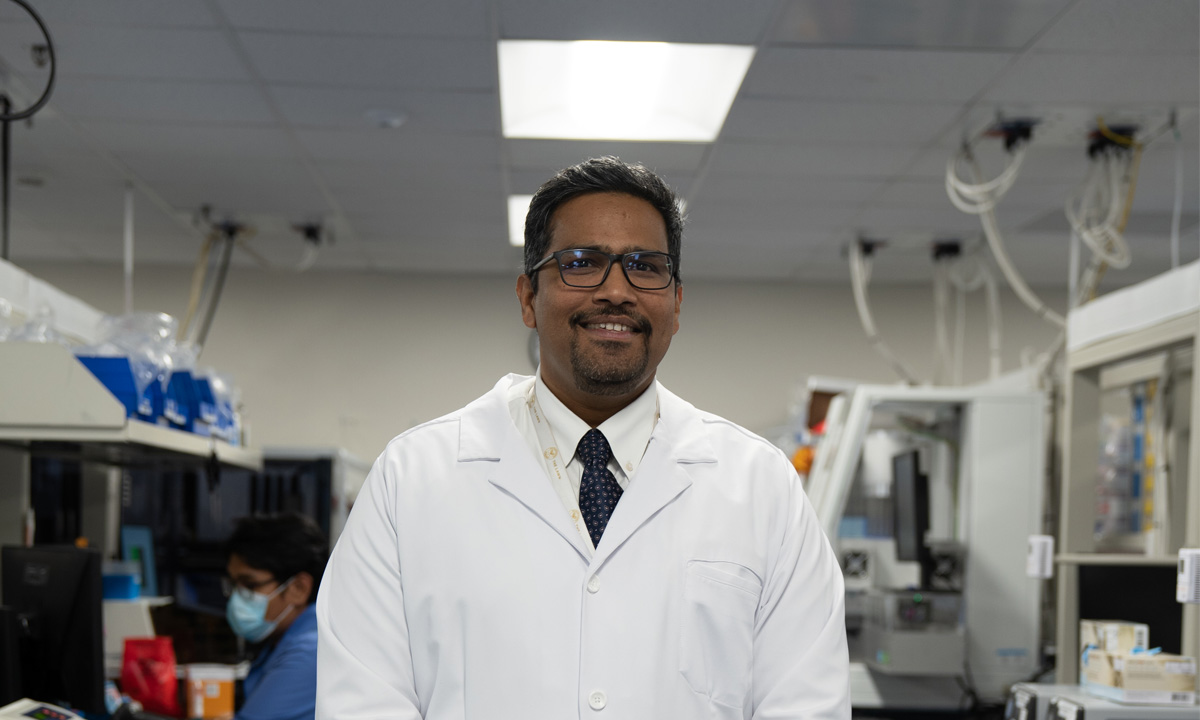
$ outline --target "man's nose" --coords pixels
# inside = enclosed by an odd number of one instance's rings
[[[614,262],[610,267],[608,274],[603,283],[596,288],[596,299],[603,299],[614,304],[621,304],[634,301],[638,290],[632,286],[619,263]]]

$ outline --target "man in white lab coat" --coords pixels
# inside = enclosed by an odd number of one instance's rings
[[[411,429],[393,440],[374,465],[331,558],[320,593],[317,720],[469,720],[850,718],[843,582],[838,564],[787,458],[768,442],[721,418],[698,410],[656,383],[655,372],[679,326],[681,218],[675,196],[652,171],[601,157],[561,171],[534,195],[526,222],[525,272],[516,283],[523,321],[539,335],[541,363],[536,377],[505,376],[492,391],[457,412]],[[733,370],[713,382],[733,382]]]

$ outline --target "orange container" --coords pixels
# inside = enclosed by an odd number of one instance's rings
[[[217,664],[187,664],[186,669],[186,693],[187,697],[186,716],[191,719],[214,720],[230,720],[234,717],[235,671],[233,666]]]

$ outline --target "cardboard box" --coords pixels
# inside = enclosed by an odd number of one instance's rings
[[[1149,648],[1148,625],[1117,620],[1080,620],[1080,653],[1089,646],[1111,653],[1129,653],[1136,649],[1144,650]]]
[[[1148,654],[1111,653],[1101,650],[1091,650],[1085,654],[1082,684],[1086,691],[1097,696],[1124,703],[1149,704],[1193,705],[1196,701],[1196,663],[1194,658],[1164,653]]]
[[[187,696],[186,717],[192,719],[215,720],[230,720],[234,717],[235,667],[226,665],[193,663],[186,666],[186,692]]]

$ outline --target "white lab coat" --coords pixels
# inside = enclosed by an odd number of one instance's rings
[[[508,412],[506,390],[522,377],[511,375],[466,408],[408,431],[393,440],[375,464],[358,498],[324,575],[317,604],[319,639],[316,720],[376,720],[387,718],[439,720],[560,720],[572,718],[635,720],[850,717],[843,583],[838,563],[786,457],[766,441],[719,417],[700,411],[659,386],[661,419],[593,557]]]

